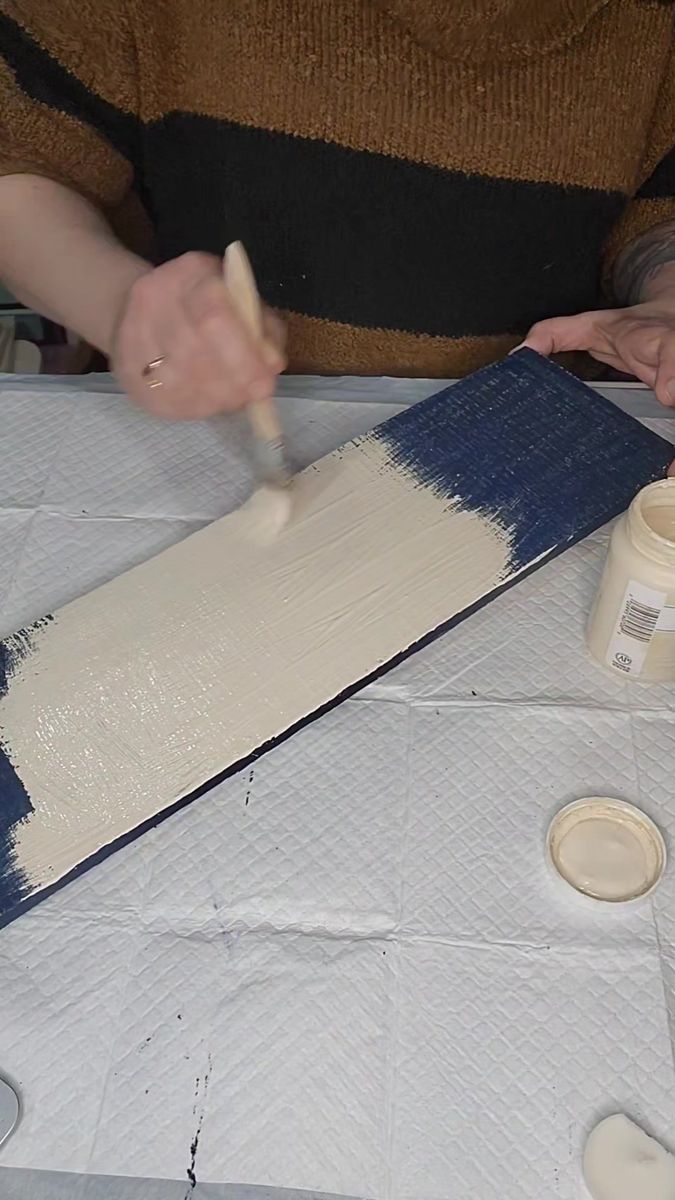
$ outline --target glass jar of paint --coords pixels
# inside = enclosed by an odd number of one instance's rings
[[[591,655],[602,665],[627,679],[643,682],[675,682],[675,477],[649,485],[636,496],[629,509],[614,528],[600,588],[591,615],[587,632],[587,642]]]

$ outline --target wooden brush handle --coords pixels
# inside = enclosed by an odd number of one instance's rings
[[[263,341],[262,307],[250,261],[241,242],[234,242],[227,247],[223,263],[223,277],[232,301],[243,323],[255,341]],[[277,408],[273,397],[264,400],[251,402],[247,407],[246,411],[255,436],[267,442],[281,444],[283,436]]]

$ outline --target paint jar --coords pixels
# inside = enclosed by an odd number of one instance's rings
[[[675,682],[675,477],[649,485],[636,496],[628,511],[615,526],[599,591],[591,615],[587,632],[587,643],[591,654],[598,662],[624,678],[644,682]]]

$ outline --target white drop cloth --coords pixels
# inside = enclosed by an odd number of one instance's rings
[[[641,805],[675,842],[675,688],[629,686],[595,669],[583,650],[583,627],[606,547],[605,532],[576,547],[362,693],[0,932],[0,1070],[18,1083],[26,1112],[19,1130],[0,1152],[0,1194],[12,1200],[70,1197],[182,1197],[197,1133],[195,1168],[199,1181],[312,1191],[379,1200],[578,1200],[584,1135],[602,1116],[621,1109],[671,1146],[675,1127],[675,862],[652,904],[636,912],[594,912],[557,890],[545,872],[542,837],[555,808],[585,793],[617,795]],[[105,376],[82,380],[4,379],[0,394],[0,635],[93,587],[240,503],[250,485],[237,427],[163,425],[129,409]],[[302,465],[438,387],[421,381],[284,380],[282,403],[290,443]],[[675,441],[675,421],[642,390],[607,393]],[[110,1180],[65,1182],[54,1175],[25,1176],[17,1168],[184,1181],[182,1188]],[[269,1193],[213,1188],[204,1197],[267,1200]]]

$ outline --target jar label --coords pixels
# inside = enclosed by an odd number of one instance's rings
[[[671,597],[669,602],[665,604],[660,615],[657,627],[657,632],[670,632],[675,633],[675,603]]]
[[[609,666],[627,675],[639,676],[642,672],[652,641],[657,634],[675,635],[675,604],[669,602],[668,594],[647,587],[631,579],[626,589],[615,627],[608,647],[606,661]]]

